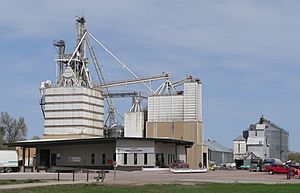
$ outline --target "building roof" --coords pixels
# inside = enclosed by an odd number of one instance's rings
[[[246,141],[246,139],[240,135],[239,135],[232,141]]]
[[[246,159],[257,160],[262,159],[253,152],[251,152],[249,153],[248,154],[245,158]]]
[[[243,131],[256,130],[256,125],[259,124],[266,124],[267,128],[265,129],[274,129],[279,130],[287,134],[289,134],[287,133],[289,132],[284,129],[280,127],[274,123],[269,120],[266,119],[262,116],[257,123],[253,124],[249,124],[251,125],[246,129]]]
[[[225,152],[232,153],[233,151],[231,149],[227,148],[220,144],[214,141],[212,141],[208,139],[209,140],[205,141],[205,143],[208,147],[209,150],[221,152]]]
[[[27,147],[46,146],[51,145],[55,146],[56,145],[79,145],[94,144],[115,143],[117,139],[118,140],[137,140],[152,141],[166,143],[175,143],[181,145],[192,146],[194,142],[181,140],[166,138],[145,138],[129,137],[107,138],[97,137],[93,137],[91,138],[80,138],[60,139],[44,139],[32,140],[18,141],[13,143],[9,143],[3,144],[12,147],[16,147],[18,146]]]

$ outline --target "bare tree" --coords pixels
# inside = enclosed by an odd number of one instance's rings
[[[10,143],[17,141],[22,140],[26,137],[27,131],[27,127],[25,123],[25,121],[23,117],[20,117],[18,121],[12,117],[6,112],[2,112],[1,114],[0,121],[0,128],[2,128],[2,138],[5,142]]]
[[[4,135],[4,129],[1,125],[0,127],[0,142],[2,142]]]
[[[42,138],[38,136],[34,136],[30,139],[35,140],[41,139]]]

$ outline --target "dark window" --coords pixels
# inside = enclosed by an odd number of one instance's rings
[[[144,153],[144,165],[147,165],[147,153]]]
[[[116,161],[116,154],[114,152],[113,157],[113,161]]]
[[[159,159],[159,154],[156,154],[156,161],[160,160]]]
[[[203,153],[203,166],[206,167],[207,167],[207,153]],[[201,162],[200,161],[200,163],[201,163]]]
[[[106,156],[104,152],[102,155],[102,164],[105,165],[106,163]]]
[[[95,154],[93,152],[91,155],[91,164],[94,165],[95,163]]]
[[[124,153],[124,165],[127,165],[127,153]]]
[[[170,164],[171,158],[172,155],[170,154],[168,154],[168,164]]]
[[[137,165],[137,153],[134,153],[134,165]]]
[[[53,153],[51,155],[51,166],[56,166],[56,164],[57,154]]]

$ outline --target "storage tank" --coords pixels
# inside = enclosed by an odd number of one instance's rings
[[[143,137],[144,133],[144,113],[142,112],[127,112],[126,114],[125,112],[125,117],[124,126],[125,124],[124,132],[124,136],[127,137]]]
[[[113,125],[112,127],[107,129],[107,137],[124,137],[124,126],[120,125]]]
[[[44,113],[45,117],[44,128],[45,126],[44,137],[47,138],[58,138],[95,137],[104,137],[103,131],[104,107],[104,101],[101,92],[93,89],[80,86],[64,86],[62,87],[52,87],[44,89]]]

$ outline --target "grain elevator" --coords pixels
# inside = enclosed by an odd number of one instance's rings
[[[204,137],[202,115],[202,85],[200,80],[189,77],[179,82],[183,85],[183,92],[174,91],[176,92],[159,92],[148,97],[148,112],[147,133],[147,137],[169,138],[182,140],[193,141],[194,145],[187,150],[187,161],[191,167],[207,166],[207,154],[208,150],[206,145],[204,143]],[[170,84],[165,86],[169,90],[169,88],[173,88],[177,85]]]

